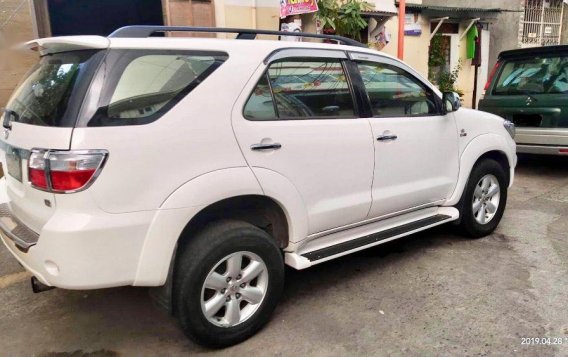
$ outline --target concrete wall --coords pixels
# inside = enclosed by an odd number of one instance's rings
[[[12,92],[26,72],[37,62],[37,56],[31,53],[15,55],[6,49],[17,43],[33,39],[34,35],[31,17],[31,9],[28,0],[5,0],[0,3],[0,26],[4,25],[0,30],[0,108],[5,106]]]
[[[421,16],[419,16],[418,21],[422,28],[422,34],[419,36],[405,36],[404,45],[404,61],[411,66],[426,78],[428,77],[428,63],[429,41],[430,31],[428,19]],[[395,57],[396,57],[398,50],[398,16],[393,16],[385,25],[387,31],[391,36],[391,40],[381,51]]]
[[[227,27],[277,30],[279,26],[279,2],[275,0],[215,0],[216,10],[216,23],[217,27]]]
[[[498,16],[497,20],[489,23],[490,38],[489,67],[492,68],[497,60],[498,54],[502,51],[519,47],[519,29],[520,23],[521,7],[523,0],[501,0],[497,1],[493,0],[424,0],[422,4],[434,6],[465,7],[492,9],[498,8],[504,10]]]

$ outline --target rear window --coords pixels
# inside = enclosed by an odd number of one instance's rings
[[[13,94],[8,103],[6,109],[11,121],[34,125],[56,127],[74,127],[77,116],[77,112],[89,82],[103,54],[103,52],[89,51],[74,51],[54,54],[45,56],[29,71]]]
[[[227,59],[227,55],[222,53],[166,51],[111,50],[100,73],[105,79],[95,113],[86,126],[137,125],[152,122],[160,117],[201,83]]]
[[[532,58],[510,60],[505,62],[494,87],[493,94],[500,95],[541,94],[563,94],[568,93],[568,57],[536,57]]]

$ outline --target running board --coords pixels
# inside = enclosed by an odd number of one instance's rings
[[[456,212],[444,212],[376,232],[360,237],[306,252],[296,253],[286,253],[285,258],[287,265],[291,266],[297,269],[304,269],[316,264],[374,246],[424,230],[436,226],[458,219],[459,214],[456,209],[450,208]]]

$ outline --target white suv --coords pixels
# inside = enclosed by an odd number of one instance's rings
[[[0,227],[3,244],[33,276],[35,292],[52,287],[71,289],[95,289],[128,285],[162,287],[157,295],[178,318],[186,334],[201,344],[223,347],[249,338],[267,322],[282,293],[285,265],[300,269],[452,221],[470,238],[489,235],[501,220],[516,164],[514,126],[495,115],[459,108],[459,100],[451,93],[443,94],[406,64],[347,39],[328,37],[343,44],[251,40],[260,30],[209,29],[216,32],[240,32],[236,39],[208,39],[149,36],[156,31],[203,31],[207,29],[136,26],[120,29],[109,37],[85,36],[40,39],[26,44],[43,55],[13,95],[3,113],[2,162],[6,176],[0,180]]]

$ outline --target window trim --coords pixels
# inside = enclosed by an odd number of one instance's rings
[[[358,106],[356,94],[352,80],[352,75],[347,65],[349,61],[343,51],[344,56],[310,56],[298,55],[299,51],[294,51],[294,55],[284,55],[268,62],[265,61],[266,66],[261,74],[254,82],[254,84],[242,107],[241,114],[243,118],[249,121],[256,122],[294,121],[321,120],[339,120],[346,119],[351,120],[363,118],[360,115],[360,109]],[[284,117],[280,117],[277,106],[268,71],[272,64],[302,58],[314,61],[328,61],[333,60],[337,61],[341,64],[346,80],[353,105],[353,116],[336,116]],[[266,76],[276,116],[275,118],[256,120],[246,116],[245,111],[246,106],[254,93],[259,82],[263,76]],[[338,52],[337,50],[325,50],[332,51]]]
[[[431,93],[435,99],[436,112],[434,113],[407,115],[375,115],[372,109],[372,105],[368,90],[364,87],[366,100],[371,110],[372,116],[369,118],[403,118],[424,117],[443,116],[447,114],[443,109],[443,103],[437,92],[429,85],[409,71],[401,66],[399,66],[394,63],[388,63],[392,61],[382,61],[370,59],[362,59],[360,60],[352,60],[355,64],[358,75],[363,83],[364,83],[358,64],[366,63],[373,63],[396,68],[404,72],[410,80],[412,80]]]

